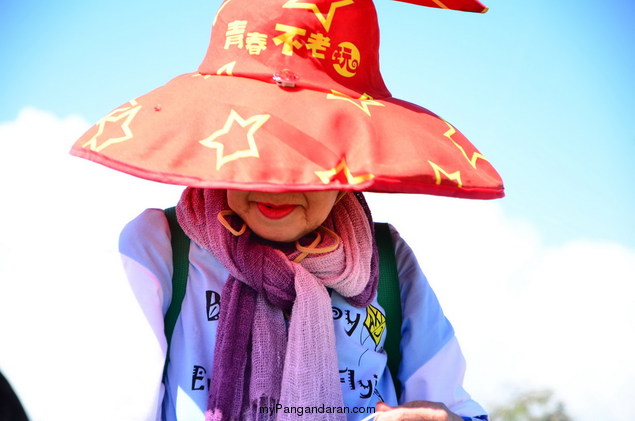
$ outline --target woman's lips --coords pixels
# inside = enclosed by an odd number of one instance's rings
[[[290,214],[298,205],[286,204],[281,204],[277,205],[266,203],[261,202],[257,202],[257,206],[260,212],[266,217],[270,219],[281,219]]]

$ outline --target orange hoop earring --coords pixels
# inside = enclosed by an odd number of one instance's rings
[[[322,254],[327,253],[333,251],[339,247],[341,240],[339,236],[333,231],[321,225],[316,231],[316,239],[308,246],[302,246],[296,239],[295,246],[296,244],[296,249],[302,253],[301,256],[304,255],[303,258],[310,254]],[[334,244],[324,247],[319,248],[315,246],[321,242],[322,237],[318,231],[321,231],[332,236],[335,240]]]
[[[295,244],[296,250],[301,252],[297,257],[293,259],[293,262],[298,263],[300,262],[310,254],[310,250],[314,250],[316,246],[320,243],[322,237],[319,232],[315,231],[316,236],[314,240],[307,246],[303,246],[296,240]]]
[[[217,216],[218,221],[229,231],[235,236],[240,236],[246,232],[247,226],[244,222],[240,230],[235,230],[225,218],[225,216],[236,215],[235,211],[229,210],[223,210],[218,213]]]
[[[345,195],[349,193],[349,191],[344,190],[339,192],[334,203],[335,204],[337,204],[340,200],[344,198]]]

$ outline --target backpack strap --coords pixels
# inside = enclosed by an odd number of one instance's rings
[[[387,364],[390,370],[397,398],[401,395],[401,384],[397,376],[401,360],[401,351],[400,347],[401,341],[402,311],[401,306],[400,289],[394,245],[388,223],[375,223],[375,236],[379,254],[379,278],[377,294],[378,301],[385,311],[387,337],[384,342],[384,348],[388,357]]]
[[[400,348],[402,316],[401,307],[400,290],[394,246],[388,223],[374,223],[375,234],[379,255],[379,278],[377,296],[378,301],[385,311],[387,336],[384,342],[384,347],[388,356],[388,364],[392,377],[397,396],[399,398],[401,391],[401,384],[398,379],[397,375],[401,359],[401,352]],[[189,252],[190,240],[177,222],[175,206],[164,210],[170,228],[173,256],[172,300],[165,316],[164,328],[168,347],[164,369],[164,377],[167,370],[172,334],[181,309],[182,302],[185,294],[189,268]]]
[[[180,312],[183,299],[185,295],[187,281],[189,268],[189,256],[190,240],[182,229],[177,220],[175,206],[164,210],[169,225],[171,237],[173,268],[172,287],[172,298],[164,319],[164,329],[168,346],[164,368],[164,377],[165,377],[167,369],[170,352],[170,347],[173,331]]]

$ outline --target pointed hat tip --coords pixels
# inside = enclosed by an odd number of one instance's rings
[[[422,6],[444,9],[480,13],[485,13],[490,9],[477,0],[397,0],[404,2]]]

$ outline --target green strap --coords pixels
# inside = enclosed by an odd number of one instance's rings
[[[379,279],[377,297],[379,303],[385,311],[387,336],[384,342],[384,347],[388,357],[387,363],[391,373],[397,396],[399,398],[401,391],[401,384],[397,376],[401,360],[401,349],[400,351],[402,318],[400,288],[394,246],[389,226],[387,223],[375,223],[375,234],[379,255]]]
[[[171,302],[164,319],[164,329],[168,346],[164,368],[164,376],[165,376],[168,364],[172,334],[181,309],[182,302],[185,295],[187,281],[189,268],[189,257],[190,239],[183,231],[177,220],[175,206],[164,210],[170,228],[173,264],[172,293],[172,297]]]

